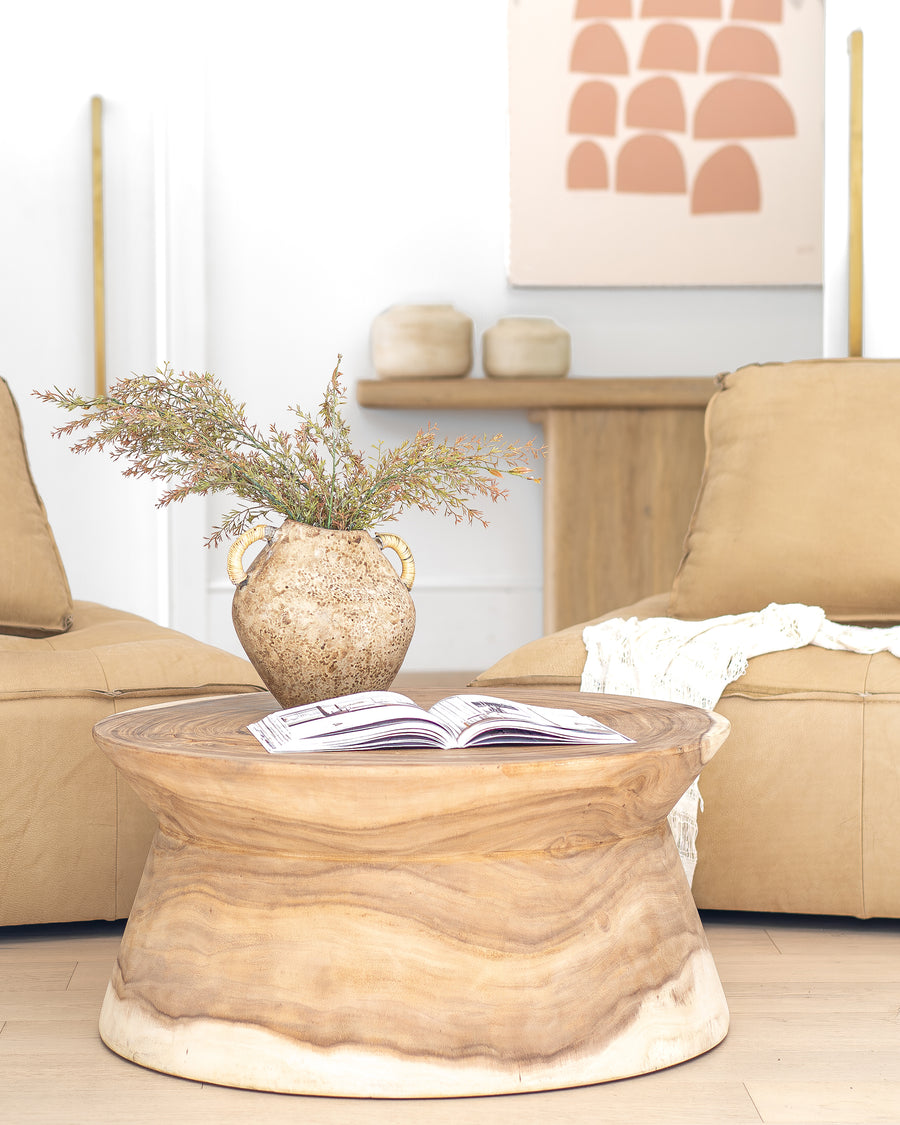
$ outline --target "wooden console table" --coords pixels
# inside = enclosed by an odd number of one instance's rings
[[[711,377],[635,377],[498,380],[484,378],[359,381],[356,398],[365,407],[415,410],[423,415],[438,410],[524,410],[543,427],[548,453],[544,483],[544,628],[548,633],[597,616],[669,587],[677,567],[704,463],[704,410],[716,384]]]

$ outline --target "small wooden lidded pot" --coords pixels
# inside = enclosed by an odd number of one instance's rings
[[[392,379],[436,377],[440,378],[463,377],[471,371],[473,360],[473,320],[447,303],[447,305],[393,305],[374,320],[372,330],[372,351],[375,370],[379,378]]]
[[[571,343],[569,333],[552,319],[545,317],[509,317],[501,319],[484,333],[482,341],[482,363],[487,376],[515,378],[534,377],[539,378],[562,377],[568,374],[571,361]]]

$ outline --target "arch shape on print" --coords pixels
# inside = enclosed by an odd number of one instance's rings
[[[783,5],[782,0],[733,0],[731,11],[731,19],[738,20],[773,22],[781,22],[783,17]]]
[[[608,23],[594,23],[587,25],[579,32],[573,45],[570,62],[570,70],[575,73],[606,74],[628,74],[628,60],[624,44],[617,31]]]
[[[718,149],[701,165],[694,179],[691,196],[691,214],[757,212],[761,210],[761,195],[759,174],[750,154],[742,146],[734,144]]]
[[[777,48],[770,36],[760,29],[742,26],[726,26],[719,30],[711,39],[707,55],[706,72],[736,72],[778,75],[780,71],[780,62]]]
[[[634,88],[628,98],[625,115],[625,124],[629,127],[684,132],[686,128],[686,112],[683,97],[677,82],[669,76],[660,76],[647,80]]]
[[[632,14],[631,0],[577,0],[574,19],[593,18],[631,18]]]
[[[593,141],[582,141],[573,150],[569,157],[567,168],[567,189],[572,190],[607,190],[610,185],[608,162],[603,149]]]
[[[722,18],[721,0],[643,0],[640,15],[644,18],[707,18],[718,19]]]
[[[624,193],[683,194],[687,191],[684,158],[675,143],[666,137],[654,134],[642,134],[632,138],[624,144],[619,152],[616,169],[616,191]]]
[[[699,70],[699,46],[694,32],[684,24],[663,23],[654,26],[649,30],[645,38],[638,67],[645,70],[670,70],[694,73]]]
[[[616,132],[618,101],[617,89],[610,83],[598,79],[582,83],[574,94],[570,107],[568,129],[569,133],[595,135],[614,136]]]
[[[732,78],[717,83],[704,94],[695,111],[693,136],[699,139],[730,139],[754,137],[766,138],[796,135],[796,125],[793,110],[780,91],[767,83],[756,79]]]

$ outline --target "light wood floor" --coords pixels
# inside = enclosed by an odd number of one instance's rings
[[[122,931],[121,923],[0,929],[0,1121],[14,1125],[73,1125],[163,1123],[167,1125],[280,1125],[287,1122],[311,1125],[614,1125],[766,1123],[900,1123],[900,922],[707,913],[704,922],[729,1002],[732,1027],[724,1043],[702,1057],[658,1073],[615,1083],[561,1091],[493,1098],[416,1102],[357,1101],[284,1096],[215,1087],[158,1074],[131,1064],[107,1050],[97,1036],[97,1016]]]

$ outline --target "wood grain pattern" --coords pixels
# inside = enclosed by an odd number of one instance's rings
[[[864,340],[863,291],[864,272],[863,267],[863,31],[857,30],[849,35],[848,46],[850,58],[850,90],[848,219],[848,356],[859,357],[863,355]]]
[[[356,385],[357,401],[365,407],[404,409],[537,409],[690,408],[703,410],[715,388],[715,380],[705,377],[615,377],[593,378],[576,377],[563,379],[543,379],[531,378],[495,380],[490,379],[438,380],[430,379],[395,381],[361,380]]]
[[[683,551],[683,545],[705,460],[704,411],[696,409],[613,410],[552,410],[544,418],[544,434],[550,453],[545,476],[544,527],[544,627],[548,634],[670,588]]]
[[[760,1125],[760,1121],[810,1125],[813,1121],[896,1122],[900,1093],[896,1062],[900,1054],[900,921],[701,911],[708,942],[719,967],[732,1019],[728,1036],[720,1046],[685,1065],[616,1083],[522,1095],[447,1101],[388,1101],[279,1096],[177,1079],[130,1064],[104,1047],[97,1034],[97,1017],[123,932],[119,922],[0,929],[0,970],[12,977],[27,965],[34,988],[0,992],[0,1086],[3,1121],[23,1125],[184,1125],[298,1125],[629,1125]],[[59,965],[65,962],[77,978],[82,968],[91,969],[90,979],[77,989],[59,982]],[[860,959],[880,964],[879,980],[859,984],[856,967]],[[784,949],[801,974],[786,982],[780,969]],[[739,968],[743,983],[724,980],[723,962]],[[820,983],[819,965],[827,971],[831,983]],[[45,964],[47,980],[37,975]]]
[[[666,703],[599,697],[576,704],[638,740],[634,746],[389,752],[280,756],[266,754],[244,730],[271,703],[258,696],[148,708],[107,719],[94,728],[98,742],[158,814],[160,825],[101,1014],[101,1035],[112,1050],[151,1068],[222,1084],[341,1096],[428,1097],[512,1092],[579,1085],[657,1069],[704,1052],[723,1038],[729,1021],[723,992],[664,817],[727,734],[727,723],[710,713]],[[509,692],[545,705],[572,706],[570,694]],[[427,706],[443,693],[418,694]]]

